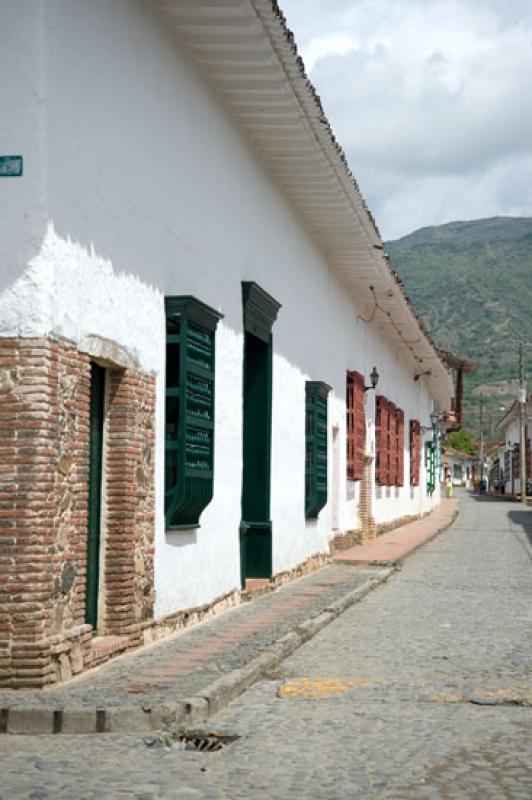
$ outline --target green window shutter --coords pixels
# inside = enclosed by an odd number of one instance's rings
[[[425,463],[427,471],[426,484],[426,488],[427,494],[432,495],[435,489],[435,447],[433,442],[427,442],[425,445]]]
[[[327,397],[331,387],[322,382],[314,381],[306,381],[306,441],[305,454],[306,458],[305,467],[305,513],[307,518],[315,518],[327,502],[327,474],[328,454],[327,450],[328,436]]]
[[[214,456],[215,330],[221,314],[191,296],[173,297],[165,297],[167,329],[166,338],[165,478],[165,519],[167,528],[174,529],[198,527],[200,515],[213,497]]]

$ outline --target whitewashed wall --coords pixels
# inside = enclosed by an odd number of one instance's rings
[[[0,298],[7,291],[40,248],[46,227],[45,191],[43,147],[44,143],[44,69],[43,17],[41,3],[34,0],[1,0],[0,16],[0,155],[22,155],[24,159],[24,177],[0,178]]]
[[[40,17],[27,14],[28,32],[42,44],[44,124],[27,147],[42,154],[42,162],[28,159],[26,173],[18,187],[23,208],[36,181],[43,201],[39,246],[27,247],[27,228],[0,255],[7,265],[19,264],[0,294],[0,335],[64,335],[77,341],[90,334],[111,338],[127,350],[145,370],[158,375],[157,485],[163,487],[164,294],[191,294],[225,313],[217,333],[216,444],[214,499],[203,514],[199,530],[167,534],[164,528],[162,490],[157,495],[156,565],[156,615],[211,600],[238,585],[241,480],[242,370],[243,354],[241,280],[254,280],[283,304],[274,329],[272,480],[273,561],[275,572],[293,567],[313,553],[326,551],[334,522],[342,531],[358,527],[359,485],[345,485],[345,370],[353,368],[367,375],[375,364],[381,376],[379,391],[405,410],[405,487],[381,490],[373,508],[377,522],[428,510],[439,498],[439,486],[433,498],[426,498],[424,467],[419,488],[410,489],[408,471],[408,428],[412,416],[428,426],[432,403],[422,378],[417,384],[402,352],[385,340],[375,321],[370,327],[356,317],[363,311],[329,270],[324,259],[211,92],[149,8],[149,4],[127,0],[45,0]],[[329,497],[338,497],[337,510],[330,501],[316,522],[304,520],[304,384],[307,379],[322,380],[332,385],[329,408]],[[338,427],[339,486],[332,487],[332,426]],[[34,94],[28,91],[20,120],[29,119]],[[23,58],[14,46],[12,54],[20,81]],[[374,417],[374,392],[367,393],[367,415]],[[42,9],[39,0],[23,0],[24,9]]]
[[[513,450],[514,444],[520,441],[520,421],[518,417],[517,418],[511,419],[505,431],[505,450]],[[513,492],[518,493],[520,492],[520,474],[516,476],[515,482],[513,479],[511,473],[507,475],[505,470],[505,492],[509,494]],[[504,459],[503,461],[503,469],[504,467]]]

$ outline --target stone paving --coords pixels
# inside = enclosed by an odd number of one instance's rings
[[[126,705],[154,705],[167,703],[179,697],[188,697],[197,693],[222,675],[242,666],[297,625],[318,614],[341,597],[382,573],[378,570],[331,565],[291,582],[275,591],[153,645],[114,660],[67,683],[43,690],[0,690],[0,708],[13,705],[63,707],[70,706],[113,707]]]
[[[381,588],[365,597],[285,661],[279,669],[209,721],[209,729],[241,736],[235,743],[213,754],[191,752],[165,738],[154,736],[5,736],[0,739],[1,768],[0,799],[95,798],[150,800],[157,798],[375,798],[379,800],[529,800],[532,796],[532,706],[532,611],[532,509],[521,510],[520,504],[462,496],[462,514],[450,530],[427,545]]]
[[[333,558],[334,562],[340,564],[364,565],[387,564],[392,565],[399,564],[413,552],[432,538],[448,525],[457,511],[457,502],[455,498],[444,498],[440,504],[425,518],[408,523],[372,539],[336,554]]]

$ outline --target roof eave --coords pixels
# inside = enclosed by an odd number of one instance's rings
[[[446,411],[453,392],[451,376],[438,351],[412,307],[401,282],[390,266],[379,231],[326,116],[318,94],[307,75],[290,30],[276,0],[196,0],[192,3],[181,0],[155,0],[160,12],[179,37],[233,116],[272,175],[312,234],[330,266],[351,289],[354,298],[364,306],[372,303],[375,292],[379,298],[379,324],[384,324],[395,344],[407,354],[413,374],[422,374],[442,411]]]

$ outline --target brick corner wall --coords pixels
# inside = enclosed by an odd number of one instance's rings
[[[85,593],[89,454],[90,356],[79,352],[75,344],[64,339],[44,338],[36,339],[0,339],[0,687],[41,687],[82,671],[88,662],[93,631],[85,622]],[[122,630],[149,618],[153,612],[154,444],[155,379],[132,370],[110,369],[104,494],[105,510],[102,537],[105,555],[103,602],[110,631]]]

